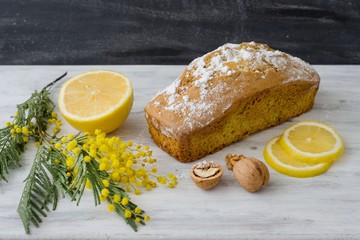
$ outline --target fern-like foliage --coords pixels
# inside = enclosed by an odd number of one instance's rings
[[[38,141],[47,128],[47,122],[51,115],[55,105],[51,100],[49,96],[49,92],[46,90],[39,92],[34,92],[28,100],[21,104],[17,105],[17,112],[12,123],[8,123],[7,127],[0,129],[0,180],[7,181],[6,176],[9,172],[9,167],[13,167],[16,168],[21,166],[20,162],[22,153],[25,149],[25,146],[28,140],[24,142],[24,137],[30,137],[34,138]],[[31,134],[24,134],[21,132],[16,132],[17,129],[21,129],[26,127],[27,131],[31,130]]]
[[[17,210],[22,221],[23,222],[26,233],[30,233],[30,223],[32,223],[39,228],[39,224],[42,222],[42,218],[47,216],[46,212],[50,211],[48,205],[52,202],[52,210],[56,209],[59,193],[59,191],[52,175],[54,171],[49,163],[49,153],[48,149],[44,146],[40,146],[38,150],[33,164],[30,172],[28,176],[25,180],[26,183],[23,192],[19,205]]]
[[[20,167],[21,153],[24,152],[26,143],[27,143],[31,137],[37,141],[41,140],[47,129],[48,125],[48,120],[52,117],[52,113],[55,105],[51,99],[49,91],[54,84],[66,75],[66,73],[61,76],[43,88],[40,92],[36,91],[33,93],[29,99],[22,103],[17,105],[17,112],[13,118],[12,122],[8,122],[5,128],[0,129],[0,181],[7,181],[6,177],[9,173],[9,167],[15,168]],[[25,127],[26,131],[22,131]],[[15,130],[20,130],[19,132]]]
[[[20,144],[15,142],[15,140],[11,135],[10,130],[11,132],[11,127],[7,127],[5,128],[0,129],[0,180],[7,181],[6,176],[9,172],[9,170],[8,172],[9,167],[18,167],[20,166],[21,154],[23,152],[25,143]]]
[[[92,191],[94,196],[94,202],[96,206],[100,204],[99,198],[101,194],[102,184],[101,180],[107,177],[106,172],[102,171],[98,171],[99,165],[98,161],[92,161],[87,164],[83,161],[83,156],[84,155],[80,154],[77,159],[75,165],[77,169],[77,175],[73,178],[69,187],[68,193],[71,197],[72,201],[77,201],[77,205],[79,205],[82,196],[86,185],[86,181],[89,181],[92,187]]]
[[[50,94],[48,90],[43,90],[40,92],[35,91],[32,95],[28,100],[21,104],[17,105],[17,115],[15,118],[14,124],[21,126],[29,126],[31,121],[33,122],[35,131],[35,135],[41,135],[41,133],[46,131],[48,123],[47,121],[51,116],[51,115],[55,106],[53,102],[50,98]]]
[[[84,157],[90,157],[86,151],[82,151],[77,157],[73,169],[76,169],[76,174],[68,180],[68,187],[65,189],[67,194],[71,197],[72,201],[76,201],[78,206],[82,196],[87,183],[91,186],[91,189],[93,193],[95,206],[101,204],[101,198],[104,198],[103,201],[107,200],[111,204],[113,205],[117,214],[123,217],[126,223],[135,231],[137,231],[137,223],[144,225],[144,219],[143,215],[144,211],[135,212],[136,207],[138,206],[128,199],[128,204],[122,204],[124,203],[114,201],[114,195],[120,196],[123,200],[123,198],[129,199],[128,194],[116,183],[111,180],[108,173],[105,171],[99,170],[99,162],[94,159],[87,163],[84,161]],[[102,191],[105,187],[109,191],[109,195],[106,197],[102,196]],[[126,217],[126,211],[132,211],[132,217]],[[108,185],[104,186],[104,181],[106,181]],[[138,218],[138,222],[134,222],[136,218]],[[81,140],[77,143],[81,144]]]

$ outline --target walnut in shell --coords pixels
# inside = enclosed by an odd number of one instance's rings
[[[218,164],[211,162],[209,163],[205,161],[202,162],[197,164],[196,164],[191,168],[190,175],[195,184],[200,188],[205,189],[210,189],[216,186],[219,182],[223,173],[223,171],[222,167]]]
[[[243,155],[233,155],[229,154],[226,156],[227,166],[230,170],[232,169],[236,179],[242,187],[246,190],[250,192],[255,192],[266,186],[269,180],[270,176],[268,169],[265,164],[261,162],[261,161],[251,157],[246,157]]]

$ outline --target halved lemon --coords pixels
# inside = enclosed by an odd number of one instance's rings
[[[276,137],[269,141],[264,150],[264,159],[272,168],[278,172],[289,176],[301,178],[310,177],[316,176],[323,173],[329,169],[333,162],[328,162],[316,164],[306,163],[293,158],[283,149],[279,142],[280,137]]]
[[[333,128],[326,124],[314,121],[301,121],[291,126],[284,131],[279,141],[284,150],[289,153],[292,158],[296,158],[297,160],[315,164],[325,162],[332,162],[341,156],[344,150],[344,144],[342,139],[338,133]]]
[[[59,93],[58,104],[60,110],[64,118],[75,128],[81,131],[93,133],[97,129],[107,133],[115,130],[123,123],[128,116],[131,110],[133,102],[133,89],[130,80],[122,74],[114,71],[101,70],[85,72],[75,76],[70,79],[63,84]]]

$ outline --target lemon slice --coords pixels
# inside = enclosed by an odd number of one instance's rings
[[[97,129],[107,133],[117,129],[125,120],[128,116],[131,110],[133,102],[133,91],[132,84],[126,76],[114,71],[99,70],[85,72],[73,77],[64,83],[60,91],[58,101],[59,108],[64,118],[75,128],[81,131],[86,131],[92,133]]]
[[[293,158],[310,163],[332,162],[341,156],[344,150],[344,144],[342,139],[338,133],[330,126],[320,122],[312,121],[302,121],[291,126],[284,131],[279,141],[281,145]]]
[[[279,142],[280,137],[276,137],[269,141],[265,148],[264,153],[264,159],[272,168],[278,172],[289,176],[301,178],[310,177],[316,176],[323,173],[329,169],[333,162],[327,162],[323,163],[315,164],[308,163],[296,160],[289,155],[281,146]]]

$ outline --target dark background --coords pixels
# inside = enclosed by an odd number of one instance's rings
[[[228,42],[237,43],[245,41],[256,41],[266,43],[272,47],[299,57],[313,64],[360,64],[360,0],[343,1],[327,0],[256,0],[219,0],[215,1],[183,0],[110,0],[106,1],[88,0],[0,0],[0,64],[114,64],[188,64],[191,60]]]

